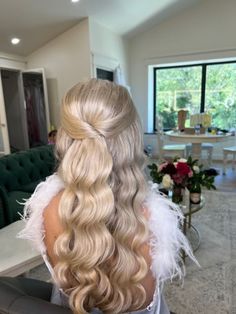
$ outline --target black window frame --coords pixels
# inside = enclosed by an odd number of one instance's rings
[[[105,69],[100,67],[97,67],[96,70],[96,77],[99,79],[112,81],[111,82],[115,81],[114,80],[114,71]]]
[[[156,76],[157,70],[170,69],[179,68],[190,67],[194,67],[198,66],[202,67],[202,71],[201,90],[201,96],[200,109],[199,113],[200,113],[204,112],[205,108],[205,101],[206,85],[207,67],[212,65],[227,64],[235,63],[236,65],[236,60],[232,60],[230,61],[209,62],[194,63],[190,63],[182,64],[171,66],[163,66],[154,67],[153,70],[153,87],[154,85],[153,92],[153,105],[154,103],[153,112],[153,126],[154,132],[157,131],[156,124]]]

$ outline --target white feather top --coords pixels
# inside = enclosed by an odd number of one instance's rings
[[[184,265],[180,255],[184,251],[197,265],[198,263],[193,254],[192,250],[186,237],[182,232],[181,227],[183,223],[184,217],[178,205],[175,204],[164,196],[158,191],[157,184],[151,183],[150,191],[145,201],[145,205],[148,209],[150,213],[149,226],[152,235],[150,239],[150,243],[152,260],[152,264],[151,269],[156,279],[160,282],[162,282],[168,279],[172,279],[177,276],[181,278],[184,273]]]
[[[159,192],[156,184],[151,184],[150,189],[145,201],[144,206],[150,212],[149,226],[151,237],[150,242],[152,261],[151,269],[154,276],[157,280],[158,286],[156,290],[159,292],[160,284],[167,280],[179,275],[180,279],[184,273],[184,267],[180,256],[183,250],[193,260],[197,263],[187,240],[180,228],[184,218],[178,206],[173,203],[161,194]],[[40,183],[30,198],[26,201],[24,209],[24,218],[26,222],[26,226],[18,235],[18,237],[31,240],[35,248],[39,250],[42,255],[49,270],[53,277],[53,270],[48,260],[46,249],[44,242],[44,236],[43,211],[53,197],[64,188],[64,183],[56,173],[47,178],[45,182]]]

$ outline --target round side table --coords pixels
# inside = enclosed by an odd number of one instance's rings
[[[185,218],[183,224],[183,232],[186,236],[188,239],[192,247],[194,253],[198,248],[199,248],[201,240],[199,231],[198,230],[192,223],[192,215],[199,211],[204,207],[205,203],[205,199],[201,194],[201,202],[198,204],[191,204],[190,202],[189,208],[186,208],[186,206],[181,206],[183,211],[184,217]],[[183,251],[183,259],[184,261],[186,256],[184,252]]]

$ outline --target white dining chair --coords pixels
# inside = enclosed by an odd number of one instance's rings
[[[212,162],[213,149],[213,145],[210,143],[202,143],[201,146],[201,151],[206,151],[207,155],[208,166],[211,166]],[[190,143],[186,145],[186,154],[188,158],[191,154],[192,150],[192,144]]]
[[[232,146],[232,147],[223,148],[223,172],[224,176],[226,174],[227,160],[228,155],[232,155],[232,167],[233,171],[235,169],[236,159],[236,146]]]
[[[158,153],[159,159],[164,159],[166,155],[166,157],[178,157],[185,158],[186,156],[186,145],[184,144],[164,144],[164,134],[163,130],[162,123],[161,119],[157,117],[156,119],[157,139],[158,149]]]

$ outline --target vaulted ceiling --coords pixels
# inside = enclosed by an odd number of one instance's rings
[[[90,17],[114,32],[122,35],[131,37],[147,29],[182,10],[203,0],[81,0],[76,3],[72,3],[71,0],[0,0],[0,52],[15,54],[25,56],[29,54],[60,34],[76,24],[82,19],[86,17]],[[13,37],[18,37],[22,39],[19,45],[13,46],[9,40]]]

